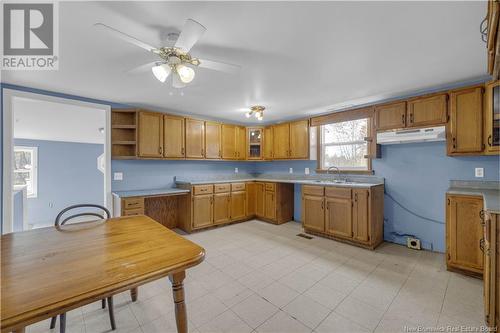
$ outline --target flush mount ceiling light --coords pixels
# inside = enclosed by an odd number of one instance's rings
[[[244,115],[248,118],[250,118],[253,114],[258,119],[256,120],[262,121],[265,108],[264,106],[256,105],[257,106],[252,106],[249,111]]]
[[[195,76],[195,68],[199,67],[235,74],[240,70],[240,66],[209,60],[192,57],[189,51],[207,30],[204,26],[192,19],[187,19],[180,34],[172,33],[167,35],[168,41],[176,43],[171,47],[155,47],[138,39],[116,29],[101,23],[96,23],[94,26],[114,36],[144,49],[158,56],[160,60],[142,65],[128,72],[131,73],[137,73],[149,70],[152,70],[154,76],[161,82],[166,82],[167,78],[171,77],[172,86],[176,88],[183,88],[193,80]]]

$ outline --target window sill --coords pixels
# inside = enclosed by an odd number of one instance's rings
[[[341,175],[342,174],[360,174],[373,175],[375,171],[371,170],[349,170],[345,169],[347,170],[340,170]],[[316,173],[328,173],[328,170],[322,169],[315,169]],[[339,173],[339,171],[335,170],[333,170],[329,172],[331,173],[329,174],[334,174]]]

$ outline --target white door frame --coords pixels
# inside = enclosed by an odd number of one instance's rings
[[[3,138],[3,189],[2,230],[4,234],[9,233],[13,231],[13,198],[12,194],[13,190],[12,182],[13,176],[13,130],[14,126],[13,117],[13,103],[16,98],[27,98],[42,101],[52,102],[97,109],[105,111],[105,142],[104,146],[105,162],[104,185],[104,204],[112,214],[111,177],[111,105],[93,103],[70,99],[4,88],[3,91]]]

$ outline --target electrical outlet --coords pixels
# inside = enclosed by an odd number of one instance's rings
[[[114,172],[113,180],[118,181],[124,180],[123,179],[123,173],[121,172]]]
[[[304,169],[305,175],[309,175],[310,173],[310,169],[307,167]]]
[[[293,172],[293,168],[290,167],[289,169],[289,173],[292,174]]]
[[[475,168],[475,177],[482,178],[484,177],[484,168]]]
[[[235,173],[238,173],[239,171],[240,170],[236,167],[234,170]]]

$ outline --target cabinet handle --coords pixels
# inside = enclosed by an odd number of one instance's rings
[[[162,147],[159,147],[159,154],[162,154]]]
[[[185,152],[185,148],[183,148],[185,147],[181,148],[181,155],[184,156]]]
[[[410,123],[413,123],[413,113],[410,113]]]
[[[321,208],[324,209],[324,201],[322,201],[322,203]]]
[[[404,126],[405,122],[405,114],[403,114],[402,117],[402,123]]]
[[[356,192],[355,197],[355,201],[356,203],[358,199],[358,195]]]
[[[222,155],[221,150],[219,150],[219,157],[223,156]]]
[[[484,238],[481,238],[479,241],[479,246],[480,250],[484,253],[484,248],[485,242]]]
[[[491,148],[492,144],[492,135],[489,135],[487,139],[488,144]]]
[[[480,210],[479,215],[480,219],[480,223],[483,227],[485,224],[485,214],[484,210]]]
[[[204,156],[204,149],[201,149],[201,155]]]

